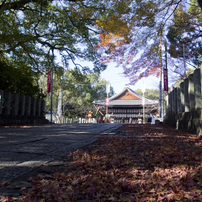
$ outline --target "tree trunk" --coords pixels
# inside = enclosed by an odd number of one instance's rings
[[[198,0],[198,3],[201,9],[202,9],[202,0]]]
[[[63,94],[62,93],[62,89],[60,89],[59,96],[58,104],[58,108],[57,112],[60,123],[61,123],[62,113],[62,98]]]

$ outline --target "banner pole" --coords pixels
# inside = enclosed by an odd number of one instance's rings
[[[160,55],[159,53],[160,57],[159,59],[160,61],[159,60],[160,71],[159,86],[159,118],[162,118],[162,32],[161,30],[160,37]]]
[[[53,114],[52,115],[53,106],[52,108],[53,102],[53,70],[54,56],[54,51],[52,48],[52,54],[53,56],[51,66],[51,124],[53,120],[52,116]]]
[[[51,66],[52,71],[51,69],[51,124],[52,122],[52,104],[53,90],[53,69]]]

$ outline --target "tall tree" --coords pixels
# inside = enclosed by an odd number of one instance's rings
[[[164,41],[166,37],[165,29],[171,24],[171,20],[174,12],[180,5],[186,9],[187,5],[185,0],[167,0],[163,1],[159,0],[150,1],[146,0],[122,0],[118,1],[112,0],[77,0],[73,1],[69,0],[65,1],[43,0],[18,0],[14,1],[4,0],[0,3],[0,15],[1,19],[0,30],[0,43],[1,51],[13,58],[14,61],[21,61],[31,67],[35,71],[43,72],[49,69],[54,59],[53,55],[57,50],[62,56],[67,65],[70,59],[79,68],[75,61],[76,57],[84,60],[88,60],[94,63],[94,72],[99,72],[107,67],[103,63],[112,62],[117,62],[117,65],[123,68],[124,73],[128,76],[132,84],[142,77],[146,77],[152,74],[158,76],[160,72],[161,61],[160,57],[161,53],[161,37]],[[89,68],[84,67],[82,72],[90,72]],[[54,68],[59,68],[55,64]]]
[[[185,0],[167,0],[163,1],[157,0],[153,1],[139,0],[137,1],[126,1],[129,9],[127,11],[123,5],[122,8],[122,12],[117,20],[116,12],[113,13],[115,21],[112,16],[110,21],[107,26],[106,33],[100,35],[102,40],[98,47],[102,55],[103,62],[116,62],[118,66],[122,67],[125,74],[130,80],[132,84],[143,77],[146,77],[150,75],[154,75],[159,76],[161,72],[162,60],[162,46],[165,42],[169,42],[166,37],[167,31],[167,27],[171,25],[175,11],[180,7],[187,11],[189,6]],[[100,22],[100,26],[105,27],[106,22]],[[173,67],[174,62],[172,59],[169,64]],[[123,20],[127,19],[127,23],[124,24]],[[118,29],[120,24],[123,29]],[[112,28],[112,24],[116,29]],[[193,4],[192,0],[190,3]]]
[[[75,64],[76,68],[81,68],[83,72],[95,72],[99,73],[107,67],[99,60],[99,55],[94,47],[99,41],[99,31],[96,25],[97,21],[107,9],[103,1],[100,4],[98,0],[91,1],[73,0],[62,1],[50,0],[17,0],[13,1],[9,0],[4,0],[0,2],[0,16],[1,20],[0,27],[0,54],[3,54],[5,59],[12,60],[12,64],[13,68],[9,68],[5,71],[1,71],[1,78],[8,78],[8,75],[13,75],[12,79],[2,80],[7,88],[2,87],[2,88],[20,93],[23,91],[18,88],[13,89],[13,82],[19,80],[20,77],[23,77],[23,71],[26,71],[29,67],[31,72],[28,78],[26,79],[31,81],[30,76],[31,74],[33,76],[32,80],[37,76],[51,69],[56,73],[60,67],[56,62],[55,52],[59,53],[62,57],[64,63],[67,66],[70,60]],[[94,66],[92,71],[87,67],[82,67],[74,62],[78,58],[81,60],[87,60],[93,62]],[[18,75],[21,71],[21,76],[16,77],[12,71],[19,68]],[[24,90],[34,95],[37,93],[35,90]],[[24,65],[19,66],[19,62]]]
[[[190,59],[192,60],[193,64],[197,65],[202,59],[202,49],[201,36],[202,14],[201,9],[196,6],[196,0],[192,0],[191,2],[188,11],[184,10],[180,7],[176,10],[174,16],[173,23],[170,27],[169,25],[167,37],[169,39],[170,43],[170,49],[169,51],[171,55],[175,58],[180,56],[179,51],[179,45],[185,44],[183,45],[189,50],[188,54]]]
[[[99,61],[97,52],[93,47],[98,43],[99,39],[96,35],[97,34],[96,23],[96,18],[101,16],[97,16],[96,12],[104,6],[98,7],[95,1],[88,5],[88,2],[80,1],[70,1],[34,0],[21,0],[15,1],[5,0],[0,3],[0,15],[1,19],[0,30],[0,51],[11,56],[14,61],[21,61],[31,66],[34,71],[43,72],[50,68],[50,65],[53,61],[52,54],[57,50],[61,55],[67,64],[69,59],[74,62],[76,58],[85,59],[94,62],[94,71],[100,72],[102,70],[106,67]]]

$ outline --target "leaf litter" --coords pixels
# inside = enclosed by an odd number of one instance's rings
[[[22,190],[22,195],[20,199],[6,198],[1,202],[15,201],[30,202],[45,202],[88,201],[98,201],[103,202],[107,201],[126,202],[135,201],[139,202],[154,201],[166,201],[170,202],[175,201],[202,201],[202,139],[195,135],[164,126],[157,127],[150,125],[124,125],[118,130],[130,134],[126,136],[116,135],[99,137],[97,142],[101,143],[96,147],[85,147],[68,154],[71,159],[70,165],[74,167],[74,170],[63,170],[59,172],[54,172],[52,176],[40,175],[34,178],[29,179],[32,184],[32,189]]]

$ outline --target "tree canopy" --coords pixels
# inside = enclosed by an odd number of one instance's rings
[[[16,1],[4,0],[0,5],[0,15],[1,19],[0,30],[1,52],[10,55],[14,61],[21,61],[31,66],[34,71],[43,72],[50,68],[50,65],[53,61],[53,55],[54,51],[58,51],[62,55],[64,62],[68,63],[69,59],[73,61],[77,58],[84,59],[94,62],[94,71],[99,72],[106,67],[99,61],[97,51],[93,48],[98,42],[99,38],[97,37],[96,20],[99,16],[97,16],[95,11],[102,8],[95,6],[95,0],[90,5],[86,4],[82,1],[75,1],[31,0],[20,0]]]
[[[196,7],[196,1],[192,0],[190,4],[189,9],[186,11],[184,10],[180,7],[175,11],[172,25],[168,27],[168,32],[167,37],[170,42],[170,53],[173,58],[179,57],[179,46],[180,44],[184,44],[187,48],[189,50],[188,54],[190,59],[191,59],[194,64],[198,64],[201,61],[202,57],[202,52],[201,33],[202,17],[202,13],[200,8]]]
[[[46,73],[51,69],[55,72],[60,71],[60,66],[57,62],[56,53],[60,54],[65,67],[68,67],[69,62],[72,61],[76,68],[80,68],[83,73],[91,72],[99,73],[107,67],[99,59],[100,56],[94,47],[99,43],[99,31],[96,24],[96,19],[99,19],[106,10],[105,5],[96,0],[92,1],[76,1],[70,0],[66,1],[44,0],[17,0],[13,1],[9,0],[4,0],[0,2],[0,16],[1,20],[0,27],[0,53],[6,61],[11,61],[8,66],[6,62],[2,67],[5,71],[1,71],[2,77],[1,81],[3,90],[11,90],[20,93],[26,91],[33,95],[37,93],[33,88],[21,90],[18,88],[13,89],[14,84],[13,83],[15,79],[15,85],[19,79],[13,71],[18,72],[18,77],[21,72],[20,77],[27,78],[26,82],[30,82],[30,76],[33,75],[32,79],[39,78],[41,74]],[[88,67],[83,67],[79,64],[74,63],[76,59],[91,61],[94,65],[92,70]],[[30,75],[23,76],[28,68],[30,72]],[[20,88],[26,88],[24,85]],[[37,85],[36,81],[33,85]],[[8,75],[13,75],[9,77]]]
[[[102,54],[102,58],[105,63],[112,62],[116,62],[118,66],[123,68],[124,73],[130,80],[132,84],[143,77],[154,75],[159,76],[161,73],[161,66],[165,66],[165,62],[162,59],[163,51],[162,47],[167,42],[169,49],[169,53],[173,52],[173,43],[172,38],[178,37],[178,41],[175,41],[175,48],[179,42],[185,39],[191,42],[189,46],[190,52],[190,60],[193,65],[200,59],[201,53],[200,37],[201,21],[201,9],[197,4],[196,0],[192,0],[188,2],[183,0],[172,0],[161,1],[157,0],[153,1],[140,0],[132,1],[125,1],[128,5],[126,10],[120,14],[119,20],[111,18],[111,21],[106,23],[111,23],[111,26],[107,26],[106,33],[100,35],[102,40],[98,47]],[[173,54],[168,55],[168,63],[173,71],[178,73],[182,72],[183,63],[179,57]],[[106,22],[102,22],[100,26],[105,26]],[[179,37],[185,36],[180,41]],[[118,29],[119,25],[121,25],[122,29]],[[169,36],[174,33],[177,36]],[[124,25],[124,20],[128,21]],[[181,27],[176,27],[177,23]],[[178,61],[174,59],[178,57]]]
[[[56,61],[55,52],[60,54],[65,65],[67,67],[70,61],[84,73],[95,72],[98,74],[106,68],[106,63],[111,62],[116,62],[118,66],[123,68],[124,73],[130,80],[132,84],[143,77],[154,75],[158,76],[161,72],[160,68],[162,64],[162,52],[161,47],[165,41],[168,43],[170,56],[175,57],[174,51],[177,43],[186,39],[194,39],[189,47],[194,51],[191,55],[193,63],[200,60],[201,43],[199,44],[201,20],[201,11],[198,6],[196,0],[190,0],[189,3],[185,0],[167,0],[163,1],[157,0],[153,1],[143,0],[68,0],[64,1],[60,0],[3,0],[0,4],[0,15],[1,19],[0,28],[0,52],[7,59],[12,60],[12,64],[18,64],[19,61],[34,72],[39,74],[48,70],[61,68]],[[94,65],[93,69],[76,64],[76,59],[91,61]],[[171,60],[170,61],[171,66],[181,67],[178,64]],[[201,6],[201,0],[197,1]]]
[[[33,72],[29,66],[20,62],[14,64],[13,62],[2,56],[0,59],[0,89],[5,91],[9,91],[15,93],[31,96],[35,95],[35,96],[39,97],[41,96],[39,86],[37,85],[37,81],[38,77],[37,77],[36,73]]]

